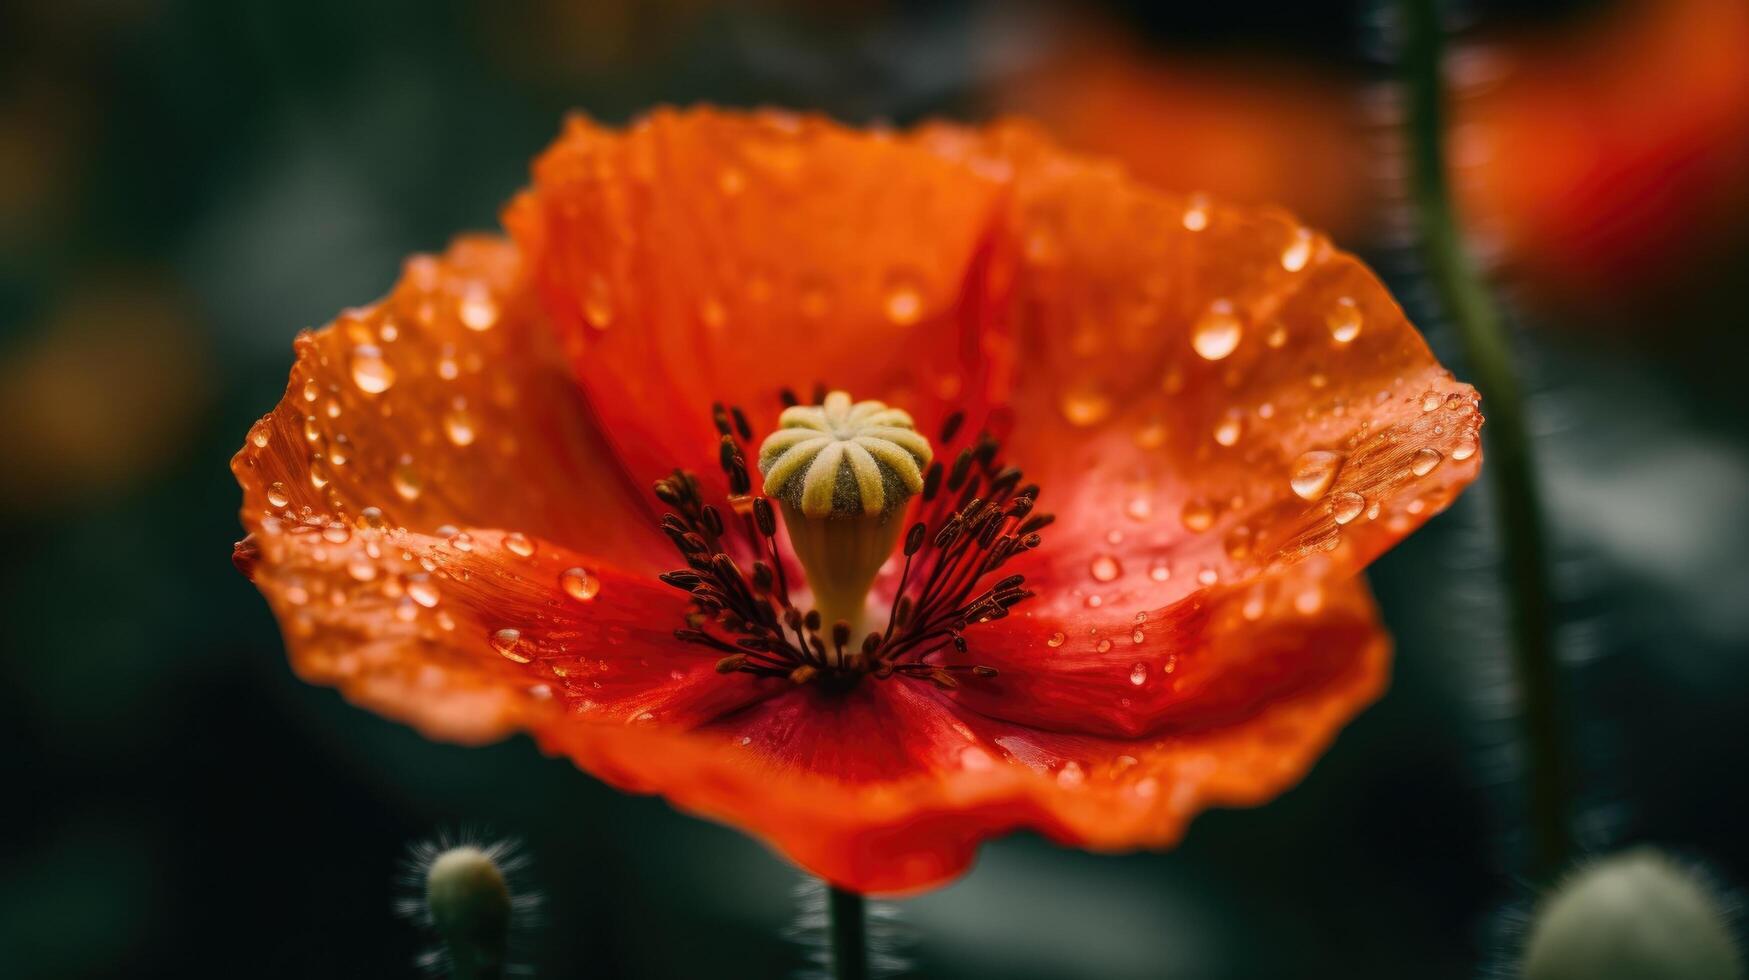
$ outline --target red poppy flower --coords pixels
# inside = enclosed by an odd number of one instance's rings
[[[1359,568],[1452,500],[1478,467],[1476,394],[1448,376],[1369,270],[1287,216],[1155,193],[1106,166],[1062,154],[1024,125],[859,133],[814,117],[660,111],[620,133],[573,119],[505,215],[513,238],[466,237],[441,257],[415,257],[389,297],[300,338],[288,392],[235,458],[248,531],[235,557],[272,603],[299,675],[438,738],[477,743],[520,730],[608,782],[744,828],[838,886],[895,893],[941,883],[966,868],[982,838],[1022,828],[1100,850],[1172,844],[1200,808],[1263,802],[1298,779],[1342,724],[1382,689],[1389,652]],[[785,413],[784,391],[812,393],[819,382],[891,408],[817,395]],[[882,560],[894,548],[860,605],[852,593]]]

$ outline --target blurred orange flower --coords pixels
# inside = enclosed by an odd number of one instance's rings
[[[1651,296],[1742,229],[1749,212],[1749,6],[1735,0],[1639,0],[1618,5],[1601,19],[1534,32],[1495,32],[1459,51],[1453,60],[1452,171],[1461,212],[1520,280],[1547,298],[1606,308],[1624,295]],[[1115,155],[1157,187],[1288,206],[1343,240],[1360,240],[1379,229],[1392,178],[1379,119],[1366,111],[1362,79],[1336,70],[1281,60],[1150,54],[1113,31],[1091,29],[1079,33],[1035,71],[1018,76],[1002,94],[1005,105],[1039,116],[1071,146]]]
[[[1022,828],[1098,850],[1170,845],[1203,807],[1261,803],[1297,780],[1345,721],[1382,690],[1389,648],[1358,570],[1449,502],[1476,475],[1479,417],[1474,390],[1450,378],[1368,269],[1286,215],[1156,192],[1055,148],[1023,124],[860,133],[815,117],[661,110],[620,133],[574,118],[505,215],[513,238],[466,237],[441,257],[415,257],[389,298],[299,338],[289,389],[232,462],[245,494],[236,560],[272,603],[298,674],[441,739],[478,743],[520,730],[608,782],[744,828],[838,886],[885,893],[922,890],[964,871],[982,838]],[[785,389],[811,391],[819,380],[907,410],[884,415],[951,450],[954,427],[976,435],[960,460],[934,460],[906,521],[923,522],[873,584],[867,641],[809,618],[803,570],[746,470],[745,441],[777,424]]]

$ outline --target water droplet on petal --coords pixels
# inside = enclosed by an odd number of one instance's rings
[[[1198,200],[1192,202],[1191,206],[1184,212],[1182,219],[1183,226],[1188,230],[1199,231],[1206,229],[1209,222],[1209,216],[1205,202]]]
[[[322,532],[323,538],[330,543],[337,544],[343,544],[351,538],[351,530],[345,523],[335,521],[325,526]]]
[[[520,663],[530,663],[529,659],[516,651],[521,641],[520,631],[514,628],[505,628],[495,631],[490,637],[490,643],[494,650],[507,659]]]
[[[465,447],[475,442],[476,428],[472,413],[463,405],[456,405],[445,413],[443,421],[446,435],[451,443],[459,447]]]
[[[1335,306],[1326,316],[1326,324],[1334,340],[1340,344],[1349,344],[1360,334],[1363,323],[1363,315],[1355,301],[1349,297],[1341,297]]]
[[[1189,501],[1184,506],[1181,517],[1184,525],[1187,529],[1196,532],[1206,531],[1212,526],[1214,515],[1213,510],[1209,504],[1203,501]]]
[[[1140,687],[1146,683],[1148,672],[1146,664],[1138,662],[1133,665],[1129,675],[1130,684]]]
[[[396,377],[396,372],[383,357],[379,348],[372,345],[361,345],[353,349],[351,356],[351,375],[356,387],[369,394],[380,394],[392,386]]]
[[[899,326],[908,326],[917,322],[923,314],[923,296],[920,288],[912,275],[906,272],[898,272],[889,279],[883,305],[885,315],[892,324]]]
[[[503,542],[505,548],[517,556],[526,558],[532,556],[535,552],[535,547],[532,541],[525,535],[519,532],[511,532],[504,537]]]
[[[1217,424],[1212,435],[1218,444],[1227,447],[1231,447],[1237,443],[1242,433],[1242,420],[1236,415],[1229,415],[1224,417]]]
[[[1471,458],[1476,452],[1478,448],[1478,439],[1473,433],[1464,433],[1458,437],[1457,441],[1451,451],[1450,456],[1454,461],[1462,461]]]
[[[1431,448],[1423,448],[1416,451],[1411,458],[1410,470],[1415,476],[1424,476],[1431,472],[1442,461],[1443,457],[1439,451]]]
[[[564,592],[575,600],[582,602],[593,600],[600,593],[601,583],[597,577],[582,567],[572,567],[560,574],[560,585]]]
[[[1243,326],[1238,316],[1233,313],[1231,304],[1223,300],[1215,303],[1196,322],[1192,331],[1192,346],[1198,355],[1209,361],[1221,360],[1233,353],[1242,338]]]
[[[391,474],[391,483],[397,494],[406,501],[414,501],[422,494],[423,480],[414,468],[410,459],[403,458]]]
[[[1170,577],[1170,569],[1167,561],[1162,558],[1154,561],[1150,566],[1148,576],[1153,582],[1166,582]]]
[[[1432,391],[1427,391],[1422,395],[1421,407],[1424,412],[1432,412],[1438,409],[1443,403],[1443,397],[1436,392]]]
[[[1339,453],[1320,450],[1305,452],[1294,462],[1290,475],[1290,484],[1294,493],[1301,498],[1309,501],[1318,499],[1326,493],[1334,482],[1342,466],[1343,458]]]
[[[1065,393],[1062,398],[1060,407],[1065,419],[1075,426],[1082,427],[1094,425],[1103,420],[1110,414],[1112,402],[1103,392],[1093,388],[1077,388]]]
[[[1090,572],[1095,580],[1101,582],[1109,582],[1118,578],[1122,571],[1119,561],[1111,555],[1101,554],[1094,558],[1090,567]]]
[[[480,286],[475,286],[462,297],[458,304],[458,316],[464,326],[473,331],[486,331],[495,325],[499,316],[499,310],[497,304],[488,290]]]
[[[269,486],[266,496],[269,503],[275,507],[284,507],[288,505],[290,498],[286,485],[282,482],[275,481]]]
[[[1304,228],[1297,230],[1287,246],[1283,250],[1280,257],[1281,266],[1287,271],[1294,272],[1302,270],[1307,264],[1311,255],[1312,245],[1312,234]]]
[[[583,304],[583,314],[588,323],[597,330],[606,330],[611,324],[614,317],[614,311],[609,293],[609,287],[605,279],[598,275],[591,278],[586,286]]]
[[[251,443],[258,448],[264,448],[268,445],[271,435],[271,424],[269,418],[264,417],[256,422],[251,428],[249,435]]]
[[[420,605],[426,608],[436,607],[441,597],[437,585],[424,575],[410,577],[406,585],[407,595]]]
[[[1085,772],[1079,763],[1072,760],[1063,764],[1056,777],[1060,787],[1070,788],[1081,785],[1085,780]]]
[[[1349,523],[1359,516],[1365,508],[1365,499],[1361,494],[1350,491],[1343,491],[1334,495],[1331,500],[1332,515],[1337,525],[1344,525]]]

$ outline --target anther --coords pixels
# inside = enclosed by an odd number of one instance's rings
[[[964,412],[956,410],[945,419],[940,431],[939,441],[944,445],[951,443],[960,430],[965,418]]]
[[[924,523],[918,521],[910,529],[907,534],[903,550],[903,554],[908,558],[913,556],[922,548],[926,534],[926,527]]]

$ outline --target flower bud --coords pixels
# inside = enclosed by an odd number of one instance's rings
[[[1605,857],[1580,868],[1542,901],[1531,923],[1522,974],[1527,980],[1742,980],[1743,966],[1717,895],[1702,876],[1653,848],[1643,847]]]

